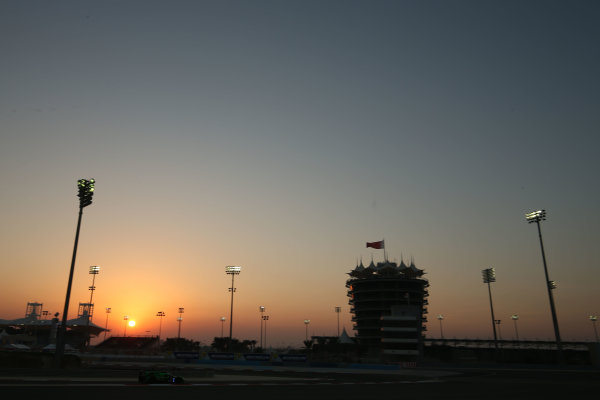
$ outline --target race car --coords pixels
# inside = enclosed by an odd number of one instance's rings
[[[138,377],[138,382],[144,384],[168,383],[169,384],[180,384],[184,383],[184,379],[182,377],[173,375],[167,372],[161,371],[148,370],[144,371],[140,371]]]

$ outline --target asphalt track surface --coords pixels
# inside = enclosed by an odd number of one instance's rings
[[[217,366],[185,364],[114,364],[98,363],[75,369],[48,369],[6,368],[0,370],[0,397],[5,398],[39,398],[128,399],[258,399],[262,400],[277,399],[291,400],[340,399],[348,400],[381,398],[392,399],[511,399],[596,398],[600,392],[600,368],[560,368],[556,366],[481,366],[477,367],[443,366],[432,368],[411,368],[392,370],[379,369],[339,368]],[[184,384],[139,384],[137,380],[139,370],[163,370],[184,378]]]

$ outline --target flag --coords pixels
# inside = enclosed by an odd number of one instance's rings
[[[367,248],[371,247],[372,248],[378,249],[382,249],[385,247],[384,244],[384,240],[380,240],[382,241],[374,242],[367,242],[366,245]]]

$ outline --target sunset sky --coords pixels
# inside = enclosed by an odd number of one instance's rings
[[[0,210],[0,319],[23,318],[28,302],[41,302],[50,313],[63,312],[78,215],[77,179],[96,179],[94,203],[84,209],[68,317],[75,318],[79,302],[89,302],[90,265],[101,266],[96,281],[94,323],[105,327],[107,306],[112,309],[107,325],[115,336],[124,334],[124,315],[137,322],[127,335],[158,335],[158,311],[164,311],[162,337],[177,337],[178,307],[184,307],[181,336],[208,344],[221,333],[221,316],[228,334],[231,278],[224,273],[227,264],[243,268],[235,280],[233,337],[260,340],[260,306],[266,306],[268,346],[302,346],[308,318],[310,335],[337,335],[336,305],[341,307],[340,328],[354,336],[345,283],[357,262],[383,261],[383,251],[365,247],[365,242],[385,239],[388,259],[416,263],[430,283],[428,338],[441,336],[436,314],[443,314],[444,337],[492,338],[488,292],[480,270],[494,266],[498,278],[491,290],[502,339],[515,337],[511,314],[519,314],[519,338],[552,340],[554,336],[537,229],[525,221],[524,213],[543,208],[549,213],[542,230],[550,278],[558,283],[554,293],[562,340],[592,340],[595,334],[588,316],[600,314],[600,231],[598,172],[600,168],[600,3],[595,1],[353,1],[349,0],[45,1],[4,0],[0,4]]]

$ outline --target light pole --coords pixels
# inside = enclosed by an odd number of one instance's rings
[[[306,335],[305,340],[308,341],[308,327],[310,323],[310,320],[306,319],[305,321],[304,319],[304,323],[306,328]]]
[[[127,322],[129,318],[126,314],[124,317],[125,324],[124,327],[124,337],[126,337],[127,323],[129,322]]]
[[[555,334],[559,363],[563,362],[563,357],[562,346],[554,302],[552,290],[556,288],[555,282],[549,279],[541,231],[540,222],[541,221],[546,219],[546,210],[538,210],[526,214],[526,220],[530,223],[536,223],[537,225],[540,243],[543,262],[545,276],[552,317]]]
[[[90,342],[89,325],[93,316],[93,295],[95,288],[95,277],[99,274],[100,268],[99,266],[89,266],[89,272],[93,277],[92,284],[93,285],[89,286],[90,293],[91,291],[87,317],[86,326],[86,344],[88,347]]]
[[[231,346],[232,337],[233,307],[233,298],[235,290],[236,290],[234,284],[234,276],[240,274],[241,270],[241,267],[237,266],[226,266],[225,268],[226,274],[231,275],[232,279],[231,288],[230,286],[229,290],[231,293],[231,298],[230,319],[230,323],[229,342],[229,346]],[[231,350],[231,348],[228,349]]]
[[[224,336],[224,323],[226,319],[227,318],[223,316],[220,318],[221,324],[221,338],[225,337]]]
[[[185,313],[184,312],[184,308],[179,307],[178,312],[180,315],[177,319],[179,327],[178,328],[178,343],[181,335],[181,325],[182,319],[183,319],[181,314]]]
[[[338,339],[340,335],[339,322],[339,315],[341,311],[341,307],[337,306],[335,307],[335,311],[337,315],[337,333]]]
[[[596,315],[590,315],[589,318],[592,324],[594,331],[595,335],[595,339],[597,343],[599,341],[598,334],[596,327],[596,322],[598,318]]]
[[[90,305],[94,304],[93,303],[92,301],[93,299],[93,293],[95,289],[95,278],[98,273],[99,275],[100,267],[98,266],[90,266],[89,270],[89,274],[93,275],[92,285],[88,287],[91,292],[90,299]],[[88,319],[91,320],[92,318],[92,313],[88,313]]]
[[[108,322],[109,314],[111,313],[111,309],[112,308],[109,307],[105,308],[106,316],[105,330],[104,335],[104,342],[106,339],[106,334],[108,330]]]
[[[498,347],[496,329],[496,321],[494,317],[491,289],[491,282],[496,282],[495,269],[493,268],[490,268],[482,270],[483,280],[484,283],[487,283],[488,287],[489,296],[490,302],[491,314],[493,330],[494,338],[494,343],[496,350]]]
[[[437,317],[437,318],[439,321],[440,329],[441,339],[443,340],[444,338],[442,325],[442,321],[444,318],[442,314],[438,314]]]
[[[266,316],[262,316],[262,320],[264,321],[264,343],[265,349],[267,346],[267,321],[269,320],[269,316],[267,314]]]
[[[57,367],[61,369],[62,357],[63,359],[66,337],[66,330],[68,311],[75,263],[81,222],[83,212],[83,208],[91,204],[95,186],[95,179],[79,179],[77,183],[78,185],[79,208],[78,219],[71,263],[63,314],[62,317],[62,323],[58,330],[56,350],[55,356]]]
[[[515,333],[516,339],[518,342],[519,338],[517,326],[517,322],[519,318],[519,315],[517,314],[513,314],[511,317],[514,323]]]
[[[260,324],[261,322],[260,343],[260,348],[263,349],[263,325],[264,317],[263,319],[265,308],[264,306],[259,306],[259,312],[261,313]]]
[[[162,311],[158,311],[160,312],[157,312],[156,316],[159,317],[159,325],[158,342],[160,348],[160,341],[162,326],[162,320],[166,315],[166,313]]]

